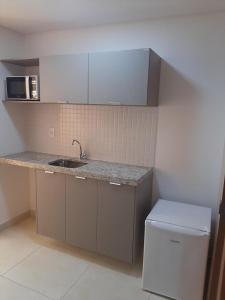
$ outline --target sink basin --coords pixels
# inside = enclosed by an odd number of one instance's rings
[[[67,168],[77,168],[85,165],[88,164],[83,162],[70,160],[59,159],[48,163],[49,165],[62,167]]]

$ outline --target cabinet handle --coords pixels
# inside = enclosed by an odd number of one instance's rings
[[[111,105],[121,105],[121,102],[117,101],[108,101],[108,104]]]
[[[54,174],[54,172],[52,171],[45,171],[46,174]]]
[[[121,185],[120,183],[113,182],[109,182],[110,185],[122,186]]]
[[[86,178],[81,176],[75,176],[76,179],[86,180]]]

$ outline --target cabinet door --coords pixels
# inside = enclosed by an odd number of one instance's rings
[[[39,234],[45,235],[58,240],[65,240],[65,175],[56,173],[52,174],[45,173],[44,171],[37,171],[36,175],[37,191],[37,230]]]
[[[66,187],[66,238],[67,242],[79,247],[92,251],[96,251],[96,238],[97,216],[97,182],[94,180],[82,178],[78,178],[71,176],[67,176]]]
[[[110,256],[123,261],[127,262],[132,263],[133,259],[133,244],[134,212],[135,191],[134,187],[124,185],[120,186],[114,185],[107,182],[99,182],[99,203],[98,220],[97,243],[98,252],[105,255]]]
[[[40,96],[41,102],[58,102],[81,103],[87,103],[88,99],[88,54],[78,54],[76,55],[60,55],[41,57],[40,60]]]
[[[90,54],[89,61],[89,104],[112,104],[135,105],[147,105],[148,74],[149,64],[149,49],[142,49],[138,50],[133,50],[112,52],[94,53]]]

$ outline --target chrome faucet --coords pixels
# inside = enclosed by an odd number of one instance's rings
[[[76,139],[75,138],[72,142],[72,146],[73,145],[76,143],[79,145],[80,149],[80,158],[81,160],[86,159],[87,159],[87,155],[86,154],[82,149],[81,143]]]

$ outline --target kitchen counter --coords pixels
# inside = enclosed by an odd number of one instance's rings
[[[5,156],[0,156],[0,163],[14,165],[36,169],[55,172],[69,175],[80,176],[100,180],[108,181],[112,181],[116,183],[125,184],[133,186],[137,186],[143,179],[151,173],[152,168],[148,168],[144,167],[115,163],[101,161],[89,160],[84,160],[87,164],[83,166],[76,168],[67,168],[49,165],[48,163],[58,159],[67,159],[79,161],[79,159],[64,156],[41,153],[26,151],[28,152],[23,152]]]

